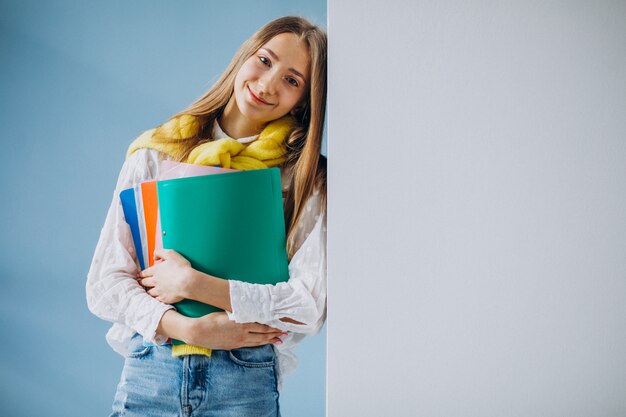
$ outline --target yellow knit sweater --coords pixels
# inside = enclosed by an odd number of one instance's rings
[[[283,162],[286,151],[284,142],[293,128],[294,120],[292,116],[287,115],[270,123],[263,129],[258,138],[247,146],[231,138],[224,138],[204,143],[194,147],[185,162],[194,164],[216,166],[241,170],[259,169],[277,166]],[[172,156],[176,155],[181,149],[185,140],[194,137],[200,128],[197,117],[189,115],[183,115],[170,120],[158,128],[149,130],[140,135],[130,146],[127,152],[127,157],[140,148],[151,148]],[[168,140],[158,140],[163,138]]]

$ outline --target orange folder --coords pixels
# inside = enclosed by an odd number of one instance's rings
[[[147,261],[149,266],[154,265],[154,259],[155,241],[157,230],[158,208],[158,202],[156,180],[141,183],[141,189],[143,205],[146,230],[148,257]]]

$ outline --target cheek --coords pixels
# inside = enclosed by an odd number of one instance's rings
[[[257,71],[253,63],[246,62],[240,69],[237,75],[236,80],[238,83],[242,84],[250,80],[254,79],[257,75]]]
[[[299,102],[304,95],[303,94],[299,92],[291,91],[288,95],[288,101],[290,106],[293,107]]]

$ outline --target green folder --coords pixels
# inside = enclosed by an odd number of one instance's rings
[[[278,168],[234,172],[159,181],[157,184],[163,247],[175,250],[189,260],[193,268],[220,278],[237,280],[257,284],[274,284],[288,280],[288,265],[280,172]],[[210,305],[187,299],[175,304],[178,311],[187,317],[197,317],[222,310]]]

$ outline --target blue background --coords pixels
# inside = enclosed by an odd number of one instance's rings
[[[326,28],[326,5],[325,1],[300,1],[172,2],[141,1],[125,2],[16,1],[0,3],[0,115],[3,156],[0,166],[1,209],[0,257],[0,329],[4,339],[0,346],[0,416],[92,416],[108,414],[124,360],[110,349],[103,337],[110,325],[90,314],[86,306],[84,285],[89,266],[128,143],[143,130],[158,125],[196,99],[214,83],[241,43],[266,22],[283,15],[301,15]],[[324,416],[325,403],[325,331],[319,336],[309,338],[296,350],[302,362],[296,374],[286,378],[281,401],[283,416]]]

